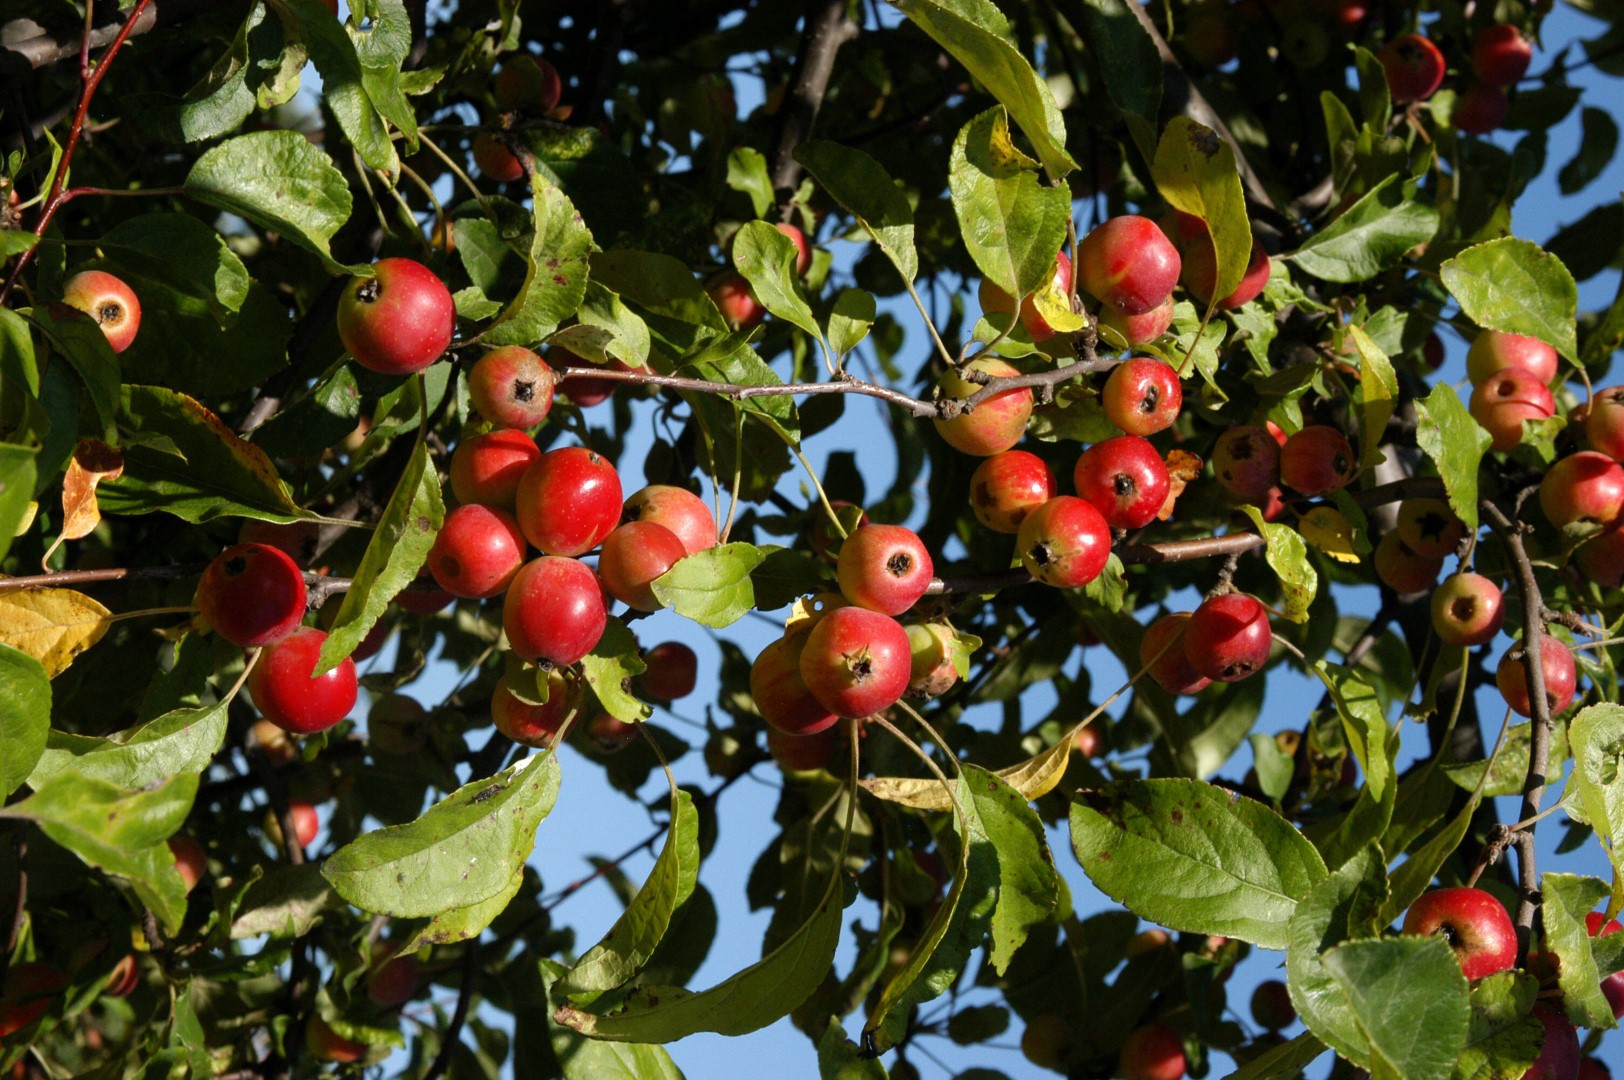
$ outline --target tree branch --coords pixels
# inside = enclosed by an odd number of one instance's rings
[[[478,963],[478,937],[467,941],[463,959],[461,982],[459,986],[457,1002],[438,1053],[422,1080],[436,1080],[445,1074],[450,1065],[452,1056],[460,1040],[460,1033],[471,1007],[472,999],[479,972]]]
[[[857,36],[860,28],[846,16],[847,0],[811,0],[805,20],[805,29],[791,82],[780,110],[780,121],[769,176],[781,205],[787,205],[802,168],[794,157],[795,149],[810,136],[831,76],[836,55],[841,46]]]

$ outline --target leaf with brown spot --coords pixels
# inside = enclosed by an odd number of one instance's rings
[[[114,480],[123,474],[124,456],[122,451],[96,439],[83,439],[76,447],[65,473],[62,492],[63,522],[60,535],[62,540],[77,540],[94,531],[101,519],[96,493],[97,486],[103,479]]]
[[[79,654],[101,639],[113,622],[111,612],[93,599],[75,591],[62,589],[43,589],[0,594],[0,642],[13,647],[36,659],[52,678],[68,667]]]

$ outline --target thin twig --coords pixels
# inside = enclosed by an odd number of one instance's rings
[[[478,937],[467,941],[463,958],[461,983],[459,987],[457,1002],[443,1039],[439,1052],[424,1076],[424,1080],[435,1080],[446,1073],[460,1040],[460,1033],[470,1010],[474,991],[478,976]]]

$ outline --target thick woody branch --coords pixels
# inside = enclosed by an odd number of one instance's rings
[[[770,168],[770,180],[783,205],[799,179],[801,167],[794,157],[795,151],[810,135],[831,77],[836,55],[842,45],[856,37],[859,28],[846,14],[847,0],[811,0],[805,22],[805,29],[791,82],[780,111],[780,124]]]

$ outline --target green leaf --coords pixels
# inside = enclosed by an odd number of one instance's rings
[[[1284,616],[1291,621],[1301,623],[1308,621],[1308,613],[1317,592],[1318,576],[1308,557],[1307,545],[1297,531],[1284,523],[1269,523],[1255,507],[1244,505],[1240,508],[1250,517],[1266,542],[1266,561],[1279,577],[1284,597]]]
[[[673,794],[671,819],[664,845],[646,881],[618,920],[598,943],[587,950],[553,988],[557,999],[587,1009],[606,993],[630,982],[645,965],[665,935],[675,913],[693,892],[699,865],[699,817],[688,792],[677,788]]]
[[[358,271],[333,261],[328,244],[350,216],[352,205],[348,184],[325,152],[310,143],[302,133],[284,130],[269,130],[236,136],[206,151],[194,164],[184,183],[187,194],[209,205],[244,218],[319,255],[336,269]]]
[[[901,274],[905,282],[911,282],[918,276],[918,258],[914,244],[913,211],[907,198],[881,165],[866,153],[831,142],[813,140],[802,144],[795,152],[795,158],[830,196],[855,218]]]
[[[1558,172],[1559,188],[1563,195],[1573,195],[1599,177],[1614,157],[1619,144],[1619,129],[1610,112],[1599,108],[1585,107],[1581,114],[1582,133],[1573,157]]]
[[[1010,296],[1026,296],[1053,278],[1057,252],[1064,245],[1072,207],[1067,190],[1041,184],[1037,164],[1013,145],[1004,108],[994,106],[962,127],[953,145],[948,174],[952,201],[967,250],[984,278]]]
[[[8,229],[0,231],[0,261],[8,260],[12,257],[32,249],[37,241],[33,233],[28,231]]]
[[[761,549],[745,542],[732,542],[696,552],[683,558],[653,582],[653,589],[660,602],[687,618],[713,628],[728,627],[755,607],[755,596],[750,574],[767,557]]]
[[[1294,1080],[1302,1075],[1302,1071],[1326,1051],[1326,1045],[1310,1032],[1305,1031],[1289,1041],[1278,1045],[1249,1061],[1228,1076],[1225,1080]]]
[[[1131,137],[1146,161],[1153,161],[1163,88],[1163,60],[1155,42],[1129,8],[1124,0],[1059,0],[1058,7],[1081,36],[1101,72],[1103,87],[1109,100],[1124,114]]]
[[[726,179],[728,187],[748,196],[758,217],[765,219],[774,207],[775,197],[767,169],[766,160],[760,152],[750,147],[737,147],[728,155]]]
[[[309,51],[310,59],[322,77],[322,93],[345,136],[368,166],[393,176],[399,173],[399,159],[389,137],[388,128],[367,92],[360,59],[344,24],[330,16],[318,0],[285,0],[298,17]]]
[[[1353,941],[1329,950],[1322,958],[1369,1047],[1368,1058],[1355,1062],[1368,1068],[1374,1080],[1444,1080],[1449,1076],[1465,1042],[1469,1026],[1468,987],[1454,952],[1443,939],[1433,936]]]
[[[1587,707],[1577,714],[1569,724],[1568,737],[1574,760],[1573,779],[1584,818],[1594,830],[1613,863],[1616,874],[1624,873],[1624,768],[1619,767],[1624,758],[1624,707],[1610,702]]]
[[[1032,929],[1054,921],[1060,884],[1044,835],[1042,822],[1024,796],[991,772],[966,764],[963,769],[977,823],[998,855],[998,902],[991,915],[989,961],[1000,975],[1005,973],[1012,957]]]
[[[415,952],[425,946],[454,943],[477,937],[505,910],[524,883],[525,871],[522,867],[515,872],[507,885],[492,896],[469,905],[449,909],[431,917],[399,951],[403,954]]]
[[[1544,1027],[1530,1012],[1538,991],[1538,981],[1525,971],[1511,970],[1487,976],[1473,985],[1470,995],[1470,1020],[1467,1041],[1453,1072],[1453,1080],[1499,1080],[1503,1078],[1520,1078],[1537,1058]]]
[[[1443,771],[1454,784],[1467,791],[1475,791],[1480,783],[1484,784],[1482,795],[1489,798],[1521,794],[1528,772],[1531,747],[1532,724],[1524,723],[1513,726],[1505,732],[1503,745],[1496,751],[1492,761],[1482,759],[1464,763],[1442,765]],[[1566,761],[1570,756],[1566,725],[1556,725],[1550,739],[1549,752],[1551,761]],[[1488,781],[1482,780],[1487,769]]]
[[[649,705],[632,695],[627,689],[635,678],[646,671],[635,636],[619,620],[610,620],[599,642],[581,661],[585,676],[603,707],[624,723],[638,723],[648,718],[652,711]]]
[[[1065,124],[1048,86],[1016,48],[993,28],[1007,29],[1006,17],[988,0],[891,0],[892,4],[963,65],[986,90],[1005,107],[1026,136],[1052,179],[1059,179],[1078,167],[1066,150]]]
[[[603,360],[618,359],[630,366],[642,366],[647,362],[650,351],[650,335],[646,323],[626,306],[620,296],[594,281],[589,281],[583,301],[577,313],[578,326],[609,336],[609,340],[598,345],[591,354],[592,358]]]
[[[544,340],[578,309],[585,295],[588,276],[588,258],[594,243],[590,232],[563,190],[538,173],[532,177],[534,231],[526,258],[527,267],[524,285],[496,322],[480,334],[480,340],[489,345],[516,345],[533,346]]]
[[[66,360],[82,383],[98,424],[106,432],[112,430],[118,407],[121,377],[118,358],[112,351],[105,336],[94,322],[70,313],[58,318],[48,310],[42,319],[36,311],[33,321],[54,350]],[[43,388],[48,391],[49,383]]]
[[[817,1053],[820,1080],[887,1080],[888,1075],[884,1066],[877,1058],[865,1055],[857,1044],[847,1038],[843,1027],[835,1017],[829,1017],[822,1035],[817,1038]]]
[[[1360,384],[1363,394],[1361,414],[1361,466],[1368,469],[1380,465],[1385,459],[1381,446],[1388,421],[1393,414],[1398,393],[1397,377],[1389,358],[1363,328],[1356,326],[1349,329],[1360,358]]]
[[[1596,878],[1562,873],[1545,872],[1540,875],[1542,901],[1541,912],[1546,938],[1546,948],[1560,960],[1558,978],[1568,1016],[1576,1026],[1597,1030],[1609,1029],[1618,1026],[1612,1008],[1600,989],[1600,976],[1592,953],[1591,938],[1586,925],[1586,916],[1608,898],[1609,891],[1605,883]]]
[[[351,654],[375,625],[392,598],[416,579],[445,517],[438,476],[426,443],[419,442],[382,514],[321,649],[313,677],[330,670]]]
[[[0,645],[0,701],[6,704],[0,711],[0,780],[4,783],[3,794],[7,797],[28,779],[45,748],[49,731],[52,696],[50,680],[41,664],[31,656],[8,645]]]
[[[286,308],[268,289],[254,282],[240,311],[218,322],[200,301],[171,293],[165,286],[143,278],[136,286],[145,310],[141,333],[121,358],[126,371],[139,372],[143,382],[171,387],[197,395],[230,395],[263,383],[267,377],[287,366],[287,347],[294,329]],[[221,363],[221,356],[231,356],[231,363]]]
[[[143,725],[105,738],[80,735],[51,730],[45,751],[30,781],[36,784],[68,771],[96,777],[125,788],[140,789],[175,775],[204,772],[224,742],[227,727],[228,701],[207,707],[171,711]]]
[[[38,786],[29,798],[0,810],[0,816],[31,821],[54,841],[90,865],[127,881],[170,933],[176,932],[185,913],[185,889],[165,841],[177,831],[191,810],[198,787],[198,774],[185,774],[145,790],[133,791],[97,778],[66,772]]]
[[[601,1016],[564,1006],[554,1013],[554,1021],[592,1038],[631,1043],[667,1043],[701,1031],[738,1036],[760,1029],[789,1014],[821,984],[829,972],[840,936],[843,905],[842,873],[831,879],[820,903],[809,919],[768,955],[713,988],[696,993],[673,987],[638,987],[615,1012]]]
[[[1386,724],[1379,696],[1363,677],[1352,669],[1321,660],[1314,663],[1313,670],[1321,678],[1337,708],[1345,736],[1363,770],[1366,780],[1357,802],[1342,819],[1326,823],[1324,834],[1315,836],[1328,866],[1336,867],[1385,835],[1392,818],[1398,791],[1394,766],[1395,740]]]
[[[1562,355],[1577,363],[1576,318],[1578,295],[1576,282],[1561,261],[1530,242],[1511,236],[1472,246],[1441,265],[1440,272],[1444,283],[1467,317],[1482,328],[1536,337],[1552,346]]]
[[[798,274],[796,268],[798,249],[791,239],[766,222],[752,221],[744,224],[735,236],[733,244],[733,258],[738,269],[750,284],[758,300],[774,315],[791,323],[821,341],[821,332],[811,310],[797,288]]]
[[[838,357],[845,355],[855,348],[868,334],[876,316],[876,302],[873,294],[859,288],[845,288],[837,295],[829,315],[827,325],[827,338],[831,351]]]
[[[1211,129],[1182,115],[1171,119],[1157,147],[1152,172],[1159,192],[1174,209],[1205,221],[1216,256],[1217,277],[1210,297],[1215,301],[1232,293],[1246,273],[1252,250],[1252,234],[1233,148]]]
[[[36,486],[36,448],[0,442],[0,560],[5,557],[25,518]]]
[[[1386,892],[1382,858],[1374,848],[1368,847],[1333,872],[1301,901],[1287,928],[1288,945],[1286,960],[1288,991],[1303,1023],[1316,1037],[1350,1060],[1367,1060],[1370,1045],[1321,958],[1326,950],[1351,937],[1365,935],[1377,929]]]
[[[1380,182],[1329,225],[1282,259],[1325,281],[1350,283],[1365,281],[1398,262],[1407,251],[1432,238],[1438,229],[1439,215],[1435,209],[1405,198],[1400,177],[1395,174]]]
[[[682,1080],[682,1075],[663,1047],[586,1038],[556,1022],[548,1022],[546,1026],[550,1041],[550,1046],[565,1080]],[[542,993],[533,996],[541,1002],[549,1000],[558,979],[564,975],[563,965],[544,957],[538,964]],[[516,1075],[524,1076],[522,1065]]]
[[[429,809],[413,822],[372,831],[347,844],[325,862],[321,873],[343,898],[366,912],[400,918],[421,918],[472,905],[504,891],[520,871],[534,844],[536,829],[555,804],[559,782],[559,767],[551,753],[528,756],[495,776],[471,782]]]
[[[133,216],[115,226],[98,242],[98,248],[129,272],[156,282],[177,294],[202,302],[219,320],[240,310],[248,295],[251,279],[244,264],[215,229],[192,215],[177,213],[152,213]]]
[[[1440,381],[1425,398],[1416,401],[1418,445],[1433,461],[1444,484],[1449,504],[1470,532],[1478,528],[1478,473],[1482,458],[1492,443],[1491,435],[1473,419],[1453,387]]]
[[[296,866],[274,866],[247,888],[231,922],[229,935],[232,941],[268,934],[274,939],[291,939],[305,935],[321,920],[327,911],[342,906],[314,863],[307,863]]]
[[[161,387],[124,385],[119,413],[121,426],[148,438],[125,446],[125,472],[121,478],[98,485],[98,497],[103,514],[138,514],[164,511],[196,524],[228,516],[242,516],[283,523],[312,518],[295,503],[263,450],[241,438],[202,404],[190,397]],[[161,437],[179,453],[165,453],[151,445]]]
[[[1298,831],[1263,804],[1193,779],[1155,779],[1118,782],[1077,794],[1071,806],[1072,847],[1088,875],[1101,890],[1142,917],[1177,930],[1236,937],[1265,948],[1286,947],[1286,924],[1300,899],[1327,875],[1319,854]]]
[[[1480,800],[1475,794],[1456,816],[1424,845],[1410,854],[1409,858],[1395,868],[1390,878],[1390,894],[1384,910],[1388,923],[1398,918],[1426,889],[1443,864],[1458,847],[1468,832],[1472,816]]]

